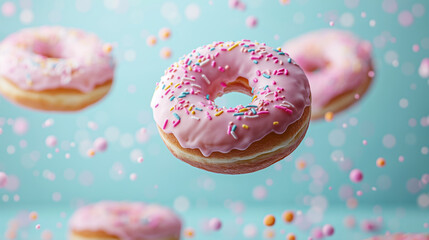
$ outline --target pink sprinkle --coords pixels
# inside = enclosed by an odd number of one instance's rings
[[[260,70],[257,70],[256,72],[257,76],[261,76],[261,74]]]
[[[228,109],[227,112],[235,112],[235,109]]]
[[[272,84],[275,85],[276,85],[276,81],[273,81]]]
[[[208,112],[206,112],[207,116],[208,119],[211,120],[212,120],[212,118]]]
[[[168,122],[168,119],[166,119],[164,123],[163,127],[164,131],[166,127]]]
[[[212,61],[211,66],[214,67],[216,66],[216,61]]]
[[[221,66],[219,66],[218,69],[219,71],[224,72],[226,70]]]
[[[103,152],[107,149],[108,145],[107,141],[104,138],[100,137],[96,139],[93,144],[94,149],[99,152]]]
[[[236,120],[237,118],[237,120],[241,120],[241,116],[237,116]]]
[[[294,113],[292,111],[292,110],[289,109],[283,106],[277,105],[275,105],[275,108],[281,109],[290,114]]]
[[[35,229],[40,229],[41,228],[40,224],[37,224],[35,227]]]
[[[227,135],[230,135],[232,127],[233,126],[229,125],[228,124]]]
[[[227,85],[223,82],[221,82],[221,86],[223,87],[227,87]]]
[[[219,52],[218,52],[213,56],[218,57],[219,56]]]
[[[284,75],[288,75],[288,70],[286,68]]]
[[[179,120],[175,122],[173,120],[173,127],[176,127],[180,122],[180,120]]]
[[[156,104],[155,107],[156,108],[160,105],[158,104]]]
[[[55,147],[57,143],[57,141],[56,137],[51,135],[52,136],[48,136],[45,141],[46,145],[49,147]]]
[[[259,79],[255,78],[252,80],[256,83],[259,81],[257,80]]]
[[[269,111],[261,111],[257,112],[258,115],[263,114],[269,114]]]
[[[227,51],[227,49],[225,48],[221,48],[221,51]]]

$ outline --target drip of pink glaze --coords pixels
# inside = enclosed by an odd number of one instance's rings
[[[104,45],[97,36],[75,29],[68,29],[61,27],[50,27],[46,26],[37,28],[25,29],[11,35],[7,37],[4,41],[0,43],[0,76],[8,79],[22,89],[38,91],[61,88],[78,90],[82,92],[88,92],[94,89],[95,87],[113,79],[115,64],[111,52],[102,50]]]
[[[183,148],[199,149],[204,156],[208,156],[213,152],[227,153],[233,149],[245,150],[254,142],[273,132],[280,134],[284,133],[289,125],[301,118],[305,108],[311,104],[309,83],[303,71],[294,61],[288,61],[289,56],[264,44],[247,42],[217,42],[199,48],[186,56],[166,70],[157,87],[151,102],[155,120],[158,126],[163,127],[166,119],[177,120],[175,114],[180,117],[180,124],[165,127],[164,132],[173,134]],[[241,108],[237,107],[235,111],[230,111],[226,108],[217,106],[213,101],[217,97],[223,95],[225,88],[220,84],[234,82],[239,76],[248,79],[248,85],[253,91],[254,97],[252,102],[243,104],[244,106],[251,105],[243,115],[238,118],[233,114],[240,113]],[[262,61],[256,64],[250,58],[253,51],[270,59],[274,57],[284,60],[285,64],[276,63],[272,61]],[[173,101],[168,98],[163,98],[165,87],[169,85],[176,89],[183,85],[186,90],[178,90]],[[194,83],[200,86],[193,94],[183,93],[190,90],[193,86],[185,86],[182,80],[186,76],[195,79]],[[211,64],[204,64],[201,68],[201,72],[195,71],[196,63],[205,61],[210,60]],[[237,126],[248,125],[247,129],[236,127],[234,131],[230,130],[229,121]],[[289,75],[270,75],[276,70],[288,71]],[[185,109],[196,106],[203,110],[191,113]],[[277,93],[278,97],[269,89],[286,89],[287,91]],[[241,45],[249,51],[244,52],[237,46]],[[251,114],[250,108],[254,108],[258,115]],[[193,64],[187,65],[186,59],[190,60]],[[251,81],[259,76],[259,81]],[[179,96],[187,102],[181,102]],[[219,71],[220,67],[223,71]],[[155,107],[158,103],[159,107]],[[277,122],[274,126],[273,122]]]
[[[312,94],[312,110],[319,111],[333,99],[339,95],[357,88],[368,79],[368,74],[372,69],[371,44],[367,41],[361,40],[354,36],[348,32],[330,29],[332,30],[323,30],[312,32],[291,40],[284,45],[284,50],[289,53],[304,70],[310,82]]]
[[[141,203],[115,202],[101,202],[83,207],[77,210],[71,218],[69,224],[71,230],[79,232],[82,231],[102,231],[108,234],[116,236],[122,240],[159,239],[179,237],[181,229],[181,221],[176,214],[167,208],[156,205],[148,205]]]

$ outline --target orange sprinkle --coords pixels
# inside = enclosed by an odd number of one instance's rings
[[[298,160],[296,163],[296,167],[298,170],[302,170],[306,168],[306,164],[305,160]]]
[[[29,219],[33,221],[37,220],[38,216],[37,212],[33,212],[35,211],[31,212],[30,211],[29,218]]]
[[[264,220],[264,224],[267,226],[273,226],[275,223],[275,217],[272,215],[268,215],[266,216],[265,216]]]
[[[105,52],[107,54],[111,52],[113,48],[111,44],[107,43],[105,44],[104,44],[103,48],[103,52]]]
[[[89,157],[93,157],[95,155],[95,151],[93,149],[89,149],[87,152],[87,154]]]

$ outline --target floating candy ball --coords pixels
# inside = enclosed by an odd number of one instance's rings
[[[317,227],[316,229],[315,227],[312,231],[312,235],[314,239],[322,239],[324,237],[323,232],[321,228]]]
[[[246,24],[249,28],[253,28],[257,26],[258,24],[258,20],[257,18],[253,16],[249,16],[246,20]]]
[[[256,236],[258,232],[257,227],[251,224],[247,225],[246,225],[243,230],[243,235],[248,238],[252,238]]]
[[[29,219],[33,221],[37,220],[38,216],[37,212],[30,212],[29,217]]]
[[[330,122],[332,121],[334,117],[334,113],[332,112],[326,112],[324,116],[325,120],[325,121]]]
[[[195,233],[193,229],[192,228],[188,228],[184,230],[184,236],[187,238],[193,238],[195,235]]]
[[[381,157],[377,159],[376,164],[377,166],[381,168],[382,167],[384,167],[386,163],[384,158]]]
[[[103,138],[101,137],[99,138],[98,138],[94,141],[93,146],[94,150],[98,152],[103,152],[107,149],[108,145],[107,141]]]
[[[2,188],[6,186],[7,182],[7,176],[4,172],[0,172],[0,188]]]
[[[237,9],[243,11],[246,9],[246,5],[242,2],[239,0],[229,0],[229,7],[235,9]]]
[[[368,220],[364,220],[361,225],[361,229],[366,232],[372,232],[377,230],[378,228],[377,224],[372,221]]]
[[[288,240],[296,240],[296,236],[292,233],[289,233],[286,238]]]
[[[55,136],[50,135],[50,136],[47,137],[45,141],[46,145],[49,147],[55,147],[57,143],[57,140]]]
[[[150,36],[148,36],[146,40],[146,42],[148,46],[152,46],[156,45],[157,41],[156,37],[152,35]]]
[[[214,231],[216,231],[220,230],[222,226],[222,222],[217,218],[212,218],[211,220],[210,218],[209,224],[209,228]]]
[[[165,47],[161,49],[160,56],[165,59],[167,59],[171,57],[172,53],[170,48],[166,47]]]
[[[35,229],[40,229],[41,228],[40,224],[37,224],[35,227]]]
[[[272,229],[266,229],[264,232],[264,236],[266,239],[270,239],[275,237],[275,231]]]
[[[95,150],[91,149],[90,148],[87,152],[87,156],[89,157],[93,157],[95,154]]]
[[[426,59],[423,59],[420,65],[419,70],[419,75],[423,78],[428,78],[429,76],[429,58],[424,58]]]
[[[165,40],[169,38],[170,38],[171,34],[171,30],[168,28],[164,28],[160,29],[158,34],[160,39]]]
[[[291,223],[294,219],[294,213],[291,211],[285,211],[282,216],[284,221],[287,223]]]
[[[103,52],[107,54],[108,54],[113,50],[113,46],[109,43],[107,43],[103,45]]]
[[[357,183],[357,182],[361,182],[363,179],[363,174],[359,169],[355,169],[351,171],[349,176],[350,180]]]
[[[272,215],[268,215],[266,216],[265,216],[264,220],[264,224],[267,226],[273,226],[275,223],[275,217]]]
[[[323,228],[322,230],[325,237],[326,236],[331,236],[333,235],[335,231],[332,225],[328,224],[326,224]]]

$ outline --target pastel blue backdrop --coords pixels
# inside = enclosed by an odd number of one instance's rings
[[[428,1],[397,1],[397,7],[391,14],[385,11],[396,1],[333,1],[292,0],[284,6],[279,1],[243,0],[247,7],[245,11],[230,8],[227,1],[144,1],[136,0],[74,1],[22,0],[13,2],[16,6],[16,13],[12,17],[0,16],[0,39],[23,28],[47,25],[58,25],[82,29],[98,34],[104,41],[113,43],[117,66],[113,88],[107,97],[95,105],[77,113],[52,113],[35,111],[19,107],[0,97],[0,170],[20,181],[17,189],[0,189],[0,214],[10,208],[30,210],[46,204],[51,207],[67,206],[72,208],[82,203],[104,200],[138,200],[161,203],[173,207],[186,217],[187,212],[194,210],[204,218],[211,218],[214,214],[210,209],[229,208],[232,203],[241,203],[248,209],[260,209],[259,215],[255,215],[255,224],[260,225],[264,214],[278,205],[277,216],[286,208],[303,209],[318,207],[328,215],[331,207],[339,207],[349,214],[359,214],[359,208],[376,206],[415,208],[417,212],[429,213],[427,206],[418,203],[418,199],[429,191],[419,180],[424,173],[429,173],[429,128],[425,118],[429,116],[428,98],[429,82],[418,74],[420,62],[429,52]],[[376,74],[373,85],[361,101],[350,109],[336,116],[332,122],[319,121],[311,123],[305,140],[291,156],[275,165],[256,173],[234,176],[215,174],[191,167],[177,159],[169,152],[158,135],[149,105],[155,85],[167,67],[181,56],[202,45],[216,41],[250,39],[281,47],[288,39],[310,31],[324,28],[344,29],[372,42]],[[97,137],[107,138],[109,145],[107,151],[88,158],[86,152]],[[229,94],[215,101],[230,106],[249,101],[250,97],[239,94]],[[152,48],[145,43],[149,35],[157,36],[160,29],[165,27],[171,29],[171,38],[160,40]],[[356,184],[347,179],[351,168],[360,168],[364,174],[364,182]],[[28,131],[22,135],[12,131],[16,118],[24,118],[28,125]],[[403,11],[411,11],[415,21],[409,26],[404,28],[397,19]],[[50,135],[57,136],[59,153],[45,145],[45,138]],[[248,16],[257,16],[258,26],[250,29],[245,23]],[[349,198],[358,199],[359,207],[353,211],[345,207]],[[172,50],[172,58],[162,59],[159,52],[166,47]],[[414,231],[424,231],[423,222],[429,219],[423,216],[416,225]],[[378,168],[375,163],[378,157],[384,157],[387,163],[384,168]],[[295,163],[301,160],[307,163],[305,170],[297,170]],[[143,127],[146,131],[147,140],[136,137]],[[55,120],[51,127],[41,127],[47,119]],[[342,215],[335,219],[339,228],[343,228]],[[6,229],[6,221],[0,223],[0,233]],[[134,182],[128,178],[133,172],[138,176]],[[142,164],[135,161],[141,154],[145,160]],[[226,214],[226,218],[233,222],[233,214]],[[354,193],[360,189],[364,194],[359,197]],[[413,51],[413,45],[419,45],[419,51]],[[374,217],[370,209],[368,217]],[[199,229],[197,222],[192,227]]]

